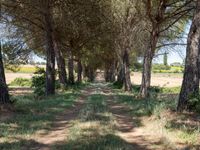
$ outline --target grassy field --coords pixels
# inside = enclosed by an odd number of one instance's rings
[[[176,87],[181,86],[183,77],[183,74],[181,73],[152,73],[151,81],[151,85],[153,86],[166,87]],[[141,83],[142,78],[142,74],[138,72],[132,72],[131,75],[131,80],[133,84],[140,85]]]
[[[72,92],[66,92],[62,94],[59,94],[55,96],[47,98],[48,99],[36,100],[32,95],[16,96],[15,97],[15,101],[16,101],[14,105],[13,112],[7,112],[1,111],[0,118],[0,149],[3,150],[20,150],[26,145],[31,143],[31,139],[34,135],[36,133],[39,131],[43,130],[44,133],[49,131],[48,130],[52,127],[52,124],[55,119],[56,115],[61,113],[65,111],[67,109],[73,106],[74,102],[75,103],[78,96],[78,92],[70,91]]]
[[[152,78],[151,82],[152,86],[169,87],[176,87],[181,86],[183,75],[183,73],[152,73]],[[16,70],[17,72],[6,71],[6,79],[8,84],[12,82],[15,78],[23,78],[30,79],[33,75],[36,69],[36,66],[28,65],[22,65]],[[133,84],[140,85],[141,83],[142,76],[140,72],[132,72],[131,75],[131,80]],[[40,67],[45,68],[44,64],[37,67]]]
[[[75,86],[66,92],[55,96],[38,100],[31,94],[26,94],[19,96],[15,96],[15,103],[12,111],[7,112],[1,111],[0,118],[0,149],[5,150],[18,150],[30,148],[40,149],[47,148],[58,150],[66,149],[87,150],[95,149],[104,150],[112,150],[153,149],[167,149],[172,150],[184,148],[195,149],[200,148],[200,127],[198,114],[185,112],[181,114],[176,113],[177,96],[178,88],[158,88],[156,87],[151,89],[151,98],[147,100],[137,98],[139,86],[133,86],[133,93],[125,93],[120,89],[116,89],[114,86],[106,84],[96,83],[79,86]]]
[[[179,73],[152,73],[152,78],[151,83],[152,81],[152,86],[169,87],[177,87],[181,86],[182,82],[182,78],[183,74]],[[33,75],[33,73],[6,73],[6,79],[8,84],[9,84],[17,78],[20,78],[31,79],[31,78]],[[131,79],[133,84],[139,85],[141,84],[141,80],[142,76],[141,73],[136,72],[132,72],[131,75]]]
[[[8,67],[12,69],[8,69],[7,67],[6,72],[7,73],[14,73],[12,72],[17,73],[30,73],[31,74],[35,72],[36,71],[36,67],[45,68],[45,65],[35,65],[37,66],[31,65],[22,65],[18,66],[17,67],[15,66],[10,66]]]

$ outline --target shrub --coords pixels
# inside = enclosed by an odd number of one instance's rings
[[[156,64],[154,65],[153,66],[153,70],[170,70],[171,68],[171,67],[167,65],[168,66],[160,64]]]
[[[34,89],[34,94],[37,96],[35,97],[39,97],[39,98],[44,96],[45,94],[45,70],[42,68],[36,68],[36,70],[34,74],[35,74],[32,78],[32,85],[31,85]]]
[[[35,74],[32,78],[32,85],[31,85],[34,89],[34,93],[36,97],[41,98],[45,95],[45,89],[46,77],[46,73],[44,69],[45,68],[42,68],[36,67],[36,71],[33,73]],[[57,89],[61,87],[59,82],[57,80],[55,83],[55,88]]]
[[[137,62],[136,61],[133,65],[132,71],[137,71],[135,72],[142,71],[143,65],[142,63]]]
[[[188,101],[188,109],[192,111],[195,111],[200,113],[200,94],[195,94],[191,96]]]
[[[22,87],[31,86],[31,80],[30,79],[22,78],[16,78],[8,85],[13,86],[18,86]]]
[[[113,88],[116,89],[121,89],[123,87],[123,83],[117,81],[113,83]]]

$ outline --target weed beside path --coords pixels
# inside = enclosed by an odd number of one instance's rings
[[[21,102],[16,104],[16,114],[9,119],[0,122],[0,149],[6,150],[8,149],[19,150],[23,149],[54,150],[134,150],[161,150],[165,149],[169,150],[192,147],[196,150],[200,147],[199,140],[198,141],[199,136],[198,119],[197,121],[192,117],[184,115],[181,116],[169,110],[175,105],[169,101],[163,101],[155,99],[147,100],[138,99],[133,93],[125,93],[119,90],[112,89],[109,84],[101,83],[95,83],[86,86],[77,93],[77,90],[50,98],[48,100],[34,101],[27,96],[23,96]]]

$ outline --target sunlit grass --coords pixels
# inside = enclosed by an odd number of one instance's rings
[[[117,136],[115,128],[116,124],[114,116],[108,111],[106,101],[108,97],[104,95],[99,94],[95,94],[88,97],[86,106],[80,111],[79,119],[73,122],[72,124],[73,124],[69,131],[69,135],[66,142],[61,144],[55,145],[54,149],[56,150],[59,149],[63,150],[67,149],[86,150],[131,150],[132,148],[131,146],[118,136]]]
[[[78,92],[77,94],[71,92],[67,92],[63,94],[59,94],[55,96],[49,97],[45,99],[39,100],[33,99],[35,98],[31,95],[21,96],[15,97],[16,101],[14,105],[14,109],[15,111],[11,117],[10,118],[0,122],[0,149],[17,149],[24,144],[24,142],[28,140],[32,135],[38,131],[43,130],[47,131],[51,128],[52,122],[57,114],[62,112],[66,110],[67,108],[71,107],[76,100],[78,96]],[[11,144],[8,143],[13,143]]]
[[[137,95],[133,92],[132,94],[120,92],[116,89],[116,100],[120,103],[127,104],[130,108],[130,114],[134,117],[140,118],[142,123],[145,126],[141,126],[142,128],[148,132],[152,132],[152,134],[157,134],[157,135],[165,138],[174,148],[176,144],[176,142],[188,145],[192,147],[199,144],[200,134],[200,127],[198,122],[192,120],[188,121],[190,117],[185,114],[180,115],[175,112],[177,104],[177,99],[174,99],[174,97],[154,97],[147,99],[138,99]],[[179,88],[177,87],[176,88],[166,89],[168,88],[164,88],[157,94],[161,93],[164,94],[170,93],[174,93],[178,92]],[[143,117],[145,117],[145,120],[143,120]],[[150,121],[147,121],[149,117]]]

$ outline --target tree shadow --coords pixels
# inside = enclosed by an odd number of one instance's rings
[[[57,114],[61,113],[73,105],[77,96],[78,95],[76,95],[72,93],[66,93],[68,94],[58,95],[54,97],[50,97],[47,99],[42,100],[38,101],[39,100],[34,100],[34,97],[26,95],[24,96],[19,96],[17,101],[14,105],[14,111],[11,116],[4,119],[0,120],[0,137],[3,138],[14,138],[19,136],[22,137],[27,135],[31,135],[40,130],[44,130],[46,133],[52,127],[52,123],[54,120]],[[0,114],[0,118],[1,118],[1,115],[6,115],[4,114]]]
[[[200,134],[200,116],[199,118],[198,114],[185,112],[186,113],[178,114],[177,113],[176,118],[174,118],[167,123],[166,128],[171,129],[179,130],[183,131],[187,133],[199,132]]]
[[[134,143],[131,144],[125,141],[121,138],[120,137],[113,134],[101,135],[94,134],[92,138],[86,136],[76,138],[78,139],[71,140],[67,142],[55,144],[53,149],[58,150],[96,150],[131,150],[135,149],[140,150],[145,150],[148,148]],[[93,129],[91,132],[95,133],[95,131]]]
[[[35,141],[36,140],[31,140],[19,139],[15,139],[15,141],[13,142],[8,142],[0,143],[0,149],[3,150],[21,150],[36,149],[34,150],[45,148],[49,148],[49,146],[47,145],[45,145]]]

